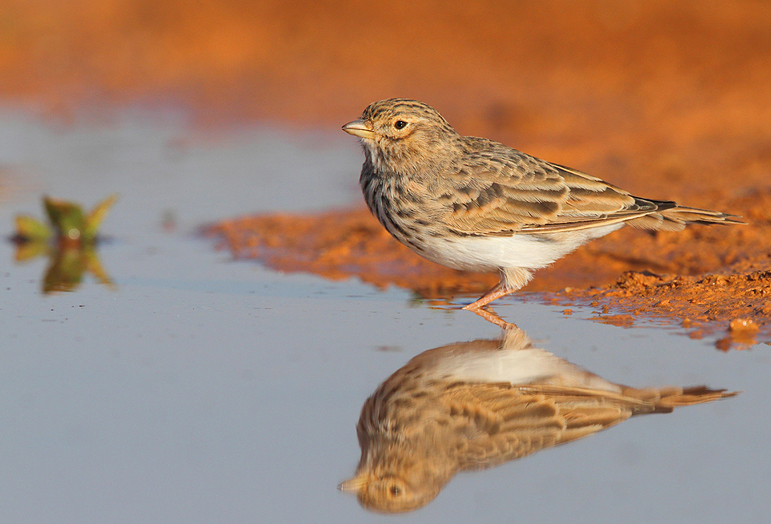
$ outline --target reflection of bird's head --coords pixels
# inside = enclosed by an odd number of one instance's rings
[[[343,491],[355,493],[361,505],[370,510],[386,513],[394,513],[411,511],[424,506],[435,498],[442,486],[431,480],[416,483],[408,480],[402,475],[394,473],[379,473],[371,471],[360,471],[357,476],[340,484],[339,488]]]
[[[420,508],[431,502],[458,470],[457,444],[463,448],[470,427],[465,418],[448,412],[442,397],[453,392],[447,386],[462,384],[454,379],[455,366],[465,369],[467,363],[464,355],[499,353],[501,346],[501,340],[484,340],[456,344],[428,351],[415,358],[388,378],[364,404],[357,429],[362,454],[356,476],[340,484],[339,489],[356,495],[361,505],[370,510],[386,513],[406,512]],[[530,343],[523,331],[517,330],[506,338],[508,347],[513,349]]]
[[[378,171],[404,174],[417,173],[435,168],[437,163],[444,162],[453,157],[452,152],[457,150],[457,140],[461,137],[438,112],[429,106],[417,101],[405,99],[388,99],[369,104],[359,120],[353,121],[343,126],[343,130],[362,139],[367,158]]]

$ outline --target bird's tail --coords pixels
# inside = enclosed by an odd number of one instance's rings
[[[738,216],[710,210],[680,206],[673,202],[661,201],[653,201],[658,207],[658,211],[627,221],[628,225],[638,228],[671,231],[678,231],[683,230],[687,224],[700,224],[707,225],[711,224],[734,225],[747,224],[740,220]]]

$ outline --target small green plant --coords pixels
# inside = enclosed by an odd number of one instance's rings
[[[74,291],[80,284],[86,273],[91,273],[99,283],[115,288],[114,284],[101,265],[96,249],[99,227],[110,208],[118,198],[114,194],[98,204],[90,213],[85,214],[80,206],[74,203],[43,196],[43,203],[51,225],[29,216],[19,214],[16,218],[16,233],[12,239],[17,247],[15,257],[16,262],[23,263],[39,256],[48,256],[49,264],[43,279],[42,290],[44,294],[60,291]]]
[[[16,218],[16,227],[17,231],[14,239],[17,243],[32,242],[46,242],[53,238],[61,243],[76,243],[81,245],[92,244],[96,241],[99,227],[110,208],[117,199],[117,195],[112,195],[95,206],[91,213],[85,214],[80,205],[74,203],[45,196],[43,199],[44,207],[49,218],[50,226],[30,216],[20,214]]]

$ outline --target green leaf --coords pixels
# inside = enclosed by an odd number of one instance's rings
[[[17,215],[15,218],[17,234],[18,238],[26,241],[41,242],[45,242],[52,236],[53,232],[47,225],[32,217],[25,215]]]
[[[95,206],[85,219],[84,240],[93,240],[96,236],[101,223],[111,207],[117,200],[117,195],[113,194]]]
[[[83,212],[79,205],[69,202],[47,197],[43,198],[46,211],[52,224],[60,237],[71,240],[80,240],[85,230],[85,220]]]

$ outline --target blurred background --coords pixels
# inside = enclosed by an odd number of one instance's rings
[[[8,103],[19,103],[65,120],[75,114],[96,113],[115,105],[173,106],[191,111],[197,123],[223,125],[246,121],[280,122],[303,127],[335,128],[358,115],[369,102],[390,96],[414,97],[437,107],[462,134],[485,135],[545,158],[604,173],[613,170],[613,180],[633,190],[664,182],[676,186],[670,199],[692,190],[690,184],[698,182],[700,192],[718,187],[727,167],[746,184],[764,182],[771,162],[771,7],[762,0],[643,2],[617,0],[518,2],[507,1],[459,2],[408,0],[365,2],[354,0],[308,2],[213,0],[190,2],[179,0],[4,0],[0,5],[0,95]],[[651,181],[631,173],[650,173]]]

